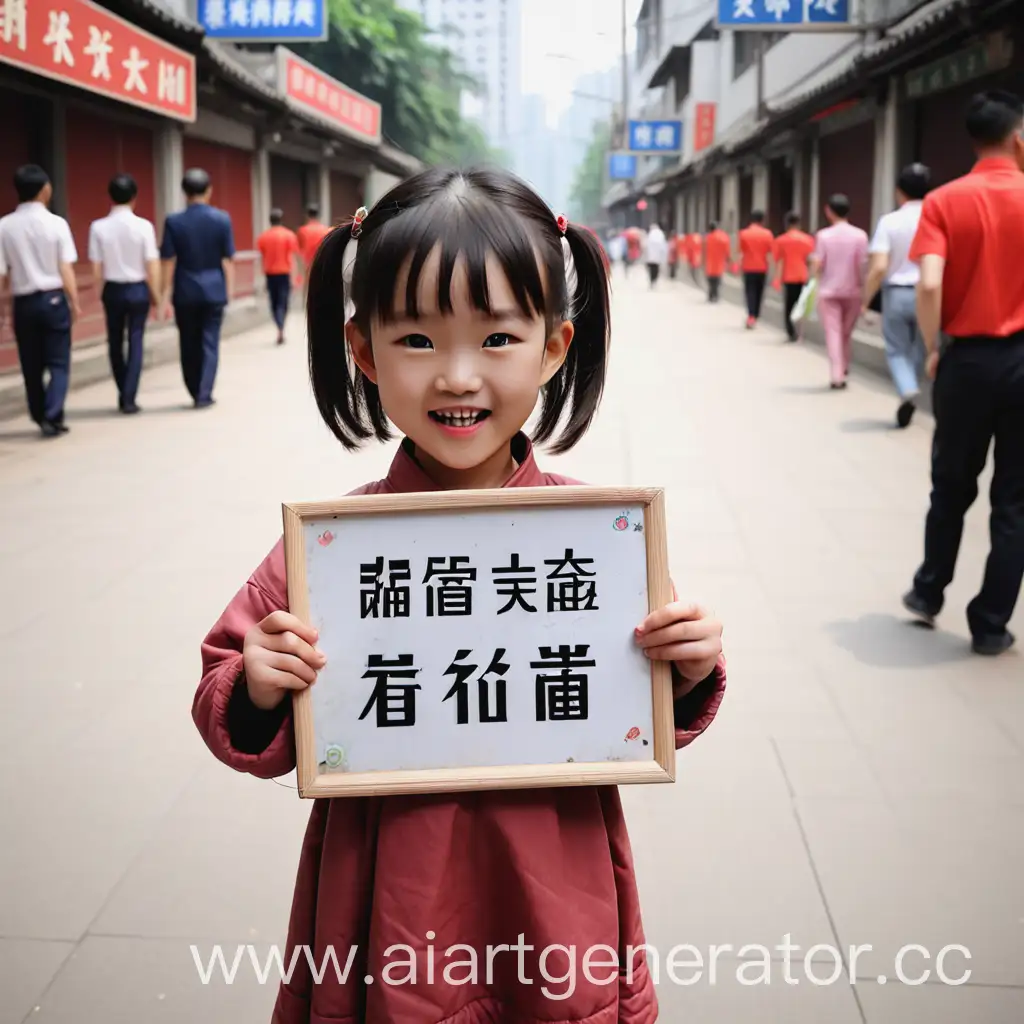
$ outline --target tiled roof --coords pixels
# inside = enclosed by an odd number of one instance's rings
[[[155,0],[98,0],[101,4],[117,13],[139,15],[139,24],[143,27],[150,27],[159,34],[160,29],[168,30],[171,37],[177,37],[197,48],[204,35],[204,28],[191,18],[183,17]]]

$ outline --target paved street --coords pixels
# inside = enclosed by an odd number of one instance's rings
[[[987,499],[971,511],[957,579],[936,633],[910,626],[898,602],[918,562],[927,493],[931,421],[921,417],[906,433],[889,429],[896,403],[883,381],[855,376],[847,392],[830,394],[821,350],[785,345],[772,327],[746,333],[737,306],[708,307],[692,287],[667,281],[652,296],[639,275],[617,288],[611,381],[599,421],[577,452],[541,463],[595,483],[665,486],[672,570],[680,595],[705,602],[724,618],[730,691],[713,728],[680,758],[677,785],[624,790],[651,945],[661,952],[662,1022],[829,1024],[1020,1024],[1024,1004],[1024,656],[982,661],[970,655],[963,609],[978,584],[986,551]],[[0,422],[0,561],[3,647],[0,836],[0,1024],[255,1024],[268,1019],[276,984],[261,985],[244,965],[234,985],[200,983],[190,949],[282,943],[307,805],[296,797],[293,779],[263,782],[229,771],[205,749],[189,717],[203,634],[280,534],[280,502],[333,497],[385,472],[392,449],[347,455],[320,423],[308,391],[298,317],[292,315],[292,344],[278,349],[267,326],[225,342],[215,409],[191,411],[175,365],[147,370],[140,395],[142,417],[117,417],[112,383],[72,393],[67,438],[43,443],[26,419]],[[873,946],[857,960],[858,984],[813,985],[802,968],[804,951],[817,946]],[[672,946],[689,943],[704,954],[722,944],[715,983],[674,984],[664,963]],[[768,985],[737,982],[742,946],[780,947],[787,935],[798,948],[787,985],[778,949]],[[935,976],[937,955],[951,943],[969,948],[943,962],[947,978],[973,971],[967,986],[945,986]],[[902,962],[907,978],[934,972],[919,988],[898,981],[896,951],[918,945]],[[834,973],[828,950],[817,950],[810,968],[822,980]],[[1013,628],[1024,639],[1024,601]]]

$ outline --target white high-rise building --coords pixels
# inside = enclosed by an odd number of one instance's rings
[[[492,146],[510,151],[519,128],[520,67],[521,63],[521,13],[519,0],[398,0],[400,6],[420,14],[438,43],[446,46],[459,56],[465,69],[481,83],[481,95],[463,97],[463,114],[481,124]]]

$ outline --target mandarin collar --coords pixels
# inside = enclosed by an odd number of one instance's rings
[[[972,173],[983,173],[997,170],[1008,171],[1013,171],[1017,173],[1021,173],[1020,169],[1016,162],[1010,157],[996,156],[992,157],[986,157],[978,160],[972,169]]]
[[[408,437],[403,439],[385,479],[386,486],[389,491],[400,493],[436,491],[441,489],[427,474],[414,458],[414,445]],[[532,442],[525,433],[519,432],[510,440],[510,449],[518,468],[502,487],[522,487],[543,486],[544,477],[535,461]]]

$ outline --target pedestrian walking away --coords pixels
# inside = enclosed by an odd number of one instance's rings
[[[915,411],[924,359],[924,348],[917,320],[916,289],[919,282],[919,268],[909,257],[912,243],[918,229],[923,201],[929,189],[931,172],[924,164],[914,163],[905,168],[899,176],[896,187],[897,209],[881,217],[870,245],[870,264],[862,302],[862,312],[866,314],[881,287],[883,291],[882,300],[883,334],[890,374],[900,398],[896,419],[900,429],[909,426]]]
[[[732,245],[728,234],[713,221],[709,225],[708,232],[705,239],[704,266],[708,287],[708,302],[717,303],[720,297],[720,284],[730,257]]]
[[[206,170],[196,168],[186,171],[181,184],[187,201],[186,210],[170,215],[166,220],[160,253],[164,263],[164,294],[162,304],[166,306],[169,289],[173,288],[173,309],[179,332],[181,365],[185,384],[197,410],[213,405],[213,391],[219,360],[220,335],[225,307],[233,290],[233,257],[235,253],[231,221],[227,213],[211,206],[212,184]]]
[[[650,287],[654,287],[658,280],[661,268],[666,264],[668,256],[668,243],[665,235],[660,226],[654,223],[649,230],[647,235],[644,256],[647,265]]]
[[[811,273],[818,278],[817,309],[825,334],[830,366],[830,386],[834,389],[845,389],[852,355],[852,335],[861,311],[861,298],[865,279],[868,238],[866,232],[849,223],[850,201],[844,194],[834,194],[825,205],[825,214],[830,226],[818,232],[815,250],[811,258]]]
[[[783,290],[785,327],[790,341],[795,342],[799,337],[799,331],[792,321],[792,313],[809,278],[808,260],[815,248],[815,238],[802,230],[800,214],[791,211],[786,218],[787,231],[774,240],[773,257],[775,269],[775,285]]]
[[[137,183],[131,175],[119,174],[110,181],[107,191],[114,206],[107,216],[93,222],[90,227],[88,248],[95,282],[102,283],[102,298],[107,328],[110,366],[118,392],[118,407],[123,414],[134,414],[141,411],[136,401],[143,366],[145,325],[151,308],[158,304],[161,292],[160,265],[154,225],[134,212],[138,191]]]
[[[765,285],[774,244],[774,237],[771,231],[764,226],[765,215],[762,211],[756,210],[751,213],[749,226],[739,232],[739,246],[741,255],[747,311],[746,328],[753,329],[760,317]]]
[[[699,286],[699,269],[701,265],[701,257],[703,246],[703,238],[699,232],[694,232],[686,236],[685,246],[692,280],[694,284]]]
[[[1024,214],[1024,101],[1012,94],[994,90],[974,97],[965,124],[978,158],[970,174],[928,193],[909,257],[919,264],[918,317],[926,350],[926,371],[934,379],[933,400],[935,423],[932,451],[932,493],[925,526],[925,554],[903,603],[915,615],[931,624],[943,607],[945,590],[954,576],[966,513],[977,497],[979,478],[994,440],[989,552],[981,589],[966,609],[974,652],[985,655],[1000,654],[1015,643],[1008,628],[1024,578],[1024,262],[1021,258]],[[948,337],[948,345],[939,350],[940,331]]]
[[[0,219],[0,295],[9,289],[13,297],[13,325],[29,414],[46,438],[67,433],[64,406],[69,385],[72,324],[79,315],[79,303],[74,268],[78,255],[67,221],[48,210],[53,188],[45,169],[31,163],[18,168],[13,180],[19,203],[15,211]]]
[[[349,229],[339,227],[323,242],[308,297],[309,369],[314,397],[324,422],[348,451],[391,436],[390,424],[403,436],[386,477],[358,488],[364,494],[560,486],[578,482],[540,470],[533,447],[547,441],[566,452],[585,434],[599,407],[608,361],[610,288],[601,245],[587,229],[556,216],[527,185],[503,171],[430,168],[395,186]],[[371,935],[354,981],[328,971],[315,981],[308,970],[280,985],[273,1020],[278,1024],[333,1020],[428,1024],[445,1022],[652,1021],[658,1016],[655,981],[641,952],[610,986],[585,974],[554,1005],[545,987],[520,982],[552,949],[645,948],[629,835],[616,786],[583,787],[376,796],[317,801],[299,857],[285,959],[306,948],[319,964],[339,935]],[[311,626],[289,611],[284,544],[279,540],[202,640],[202,674],[193,705],[193,720],[213,754],[230,767],[265,779],[295,770],[293,693],[314,684],[326,660]],[[653,662],[666,662],[673,681],[674,746],[686,747],[712,724],[726,689],[721,625],[696,605],[674,601],[654,609],[619,639]],[[462,986],[428,978],[411,999],[407,991],[371,981],[386,975],[391,943],[426,934],[441,948],[492,949],[520,932],[529,921],[530,942],[519,972],[500,971],[478,979],[470,996]],[[542,410],[533,439],[522,430],[538,403]],[[359,233],[349,287],[352,233]],[[406,307],[406,292],[419,296],[415,311]]]
[[[683,244],[683,236],[673,231],[668,240],[667,251],[667,255],[669,276],[671,280],[675,280],[677,276],[678,266],[682,254]]]
[[[296,232],[299,246],[299,256],[304,285],[304,289],[308,288],[309,272],[321,242],[331,230],[329,226],[321,222],[319,205],[311,202],[306,209],[307,220]]]
[[[275,207],[270,214],[271,227],[260,235],[256,243],[260,253],[271,313],[278,330],[277,343],[282,345],[285,340],[284,329],[290,298],[292,276],[295,270],[294,261],[300,250],[298,238],[294,232],[283,226],[283,211]]]

